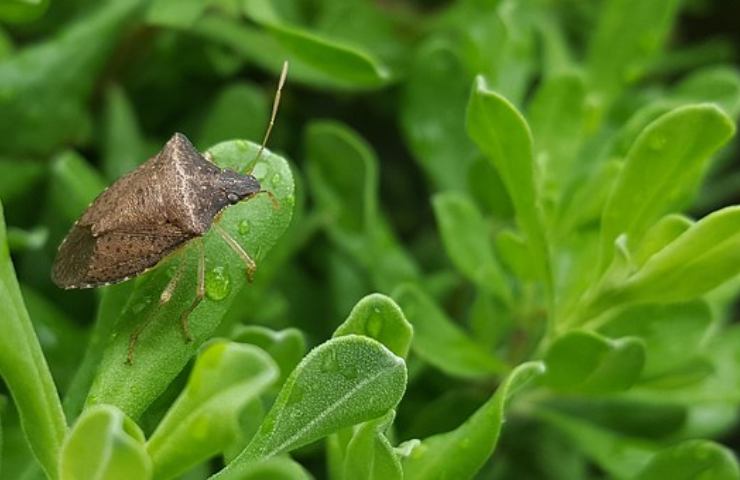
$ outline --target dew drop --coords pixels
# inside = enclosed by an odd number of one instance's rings
[[[223,266],[218,266],[213,268],[206,273],[205,284],[207,296],[211,299],[217,301],[223,300],[229,293],[231,288],[230,282],[230,278]]]
[[[321,364],[320,368],[322,372],[327,373],[331,373],[339,371],[340,367],[336,355],[336,351],[329,351],[324,357]]]
[[[251,229],[251,225],[249,221],[247,220],[243,220],[239,223],[238,228],[238,230],[240,234],[240,235],[244,236],[248,235]]]
[[[271,181],[273,186],[279,185],[281,183],[282,179],[281,175],[279,173],[275,173],[272,177]]]

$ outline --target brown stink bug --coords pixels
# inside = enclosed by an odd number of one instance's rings
[[[191,305],[181,313],[180,320],[186,340],[191,341],[187,318],[205,297],[205,251],[202,236],[213,227],[225,242],[243,260],[250,282],[257,266],[249,255],[214,219],[225,208],[261,193],[273,194],[262,189],[259,182],[254,176],[220,168],[199,152],[183,134],[175,133],[157,155],[116,181],[98,196],[75,223],[59,247],[52,271],[52,280],[58,286],[66,289],[89,288],[119,283],[146,272],[180,247],[196,240],[200,252],[198,267],[196,295]],[[288,65],[285,61],[277,87],[269,123],[255,161],[260,157],[272,130],[286,77]],[[159,304],[163,305],[170,300],[186,263],[182,260],[160,296]],[[136,342],[146,322],[133,331],[130,339],[127,361],[131,363]]]

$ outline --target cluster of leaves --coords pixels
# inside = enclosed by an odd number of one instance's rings
[[[740,399],[740,328],[730,323],[740,283],[740,207],[726,205],[737,181],[730,164],[734,120],[740,113],[740,71],[726,62],[733,45],[717,40],[668,48],[680,12],[678,0],[577,2],[462,0],[429,7],[422,2],[373,2],[369,0],[57,0],[33,2],[0,1],[0,200],[0,357],[3,478],[50,479],[390,479],[541,478],[739,479],[740,471],[730,448],[714,440],[734,431]],[[56,247],[73,221],[106,185],[154,154],[173,131],[183,131],[220,166],[253,173],[276,198],[277,207],[265,196],[228,208],[218,221],[258,262],[257,280],[248,286],[242,263],[217,235],[206,234],[206,299],[189,317],[194,341],[184,343],[177,319],[195,295],[197,250],[188,246],[136,280],[91,292],[61,292],[50,284],[49,271]],[[267,120],[275,77],[286,58],[292,66],[272,150],[254,161]],[[170,302],[159,306],[158,297],[181,259],[185,272]],[[130,334],[145,323],[131,366],[125,363]],[[680,213],[699,204],[696,219]]]

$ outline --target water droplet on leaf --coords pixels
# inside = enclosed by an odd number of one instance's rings
[[[339,363],[337,359],[335,351],[330,351],[326,354],[325,354],[321,364],[321,371],[325,373],[330,373],[339,371]]]
[[[247,220],[243,220],[239,223],[238,228],[238,230],[241,235],[244,236],[248,235],[251,229],[251,225],[249,221]]]
[[[229,275],[225,270],[223,266],[218,266],[206,272],[205,284],[207,296],[211,299],[217,301],[223,300],[229,293],[231,288]]]

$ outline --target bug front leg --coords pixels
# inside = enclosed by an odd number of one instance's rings
[[[216,231],[230,248],[241,258],[245,265],[248,280],[250,283],[253,281],[255,272],[257,267],[255,262],[236,240],[233,239],[226,230],[216,223],[212,224]]]

